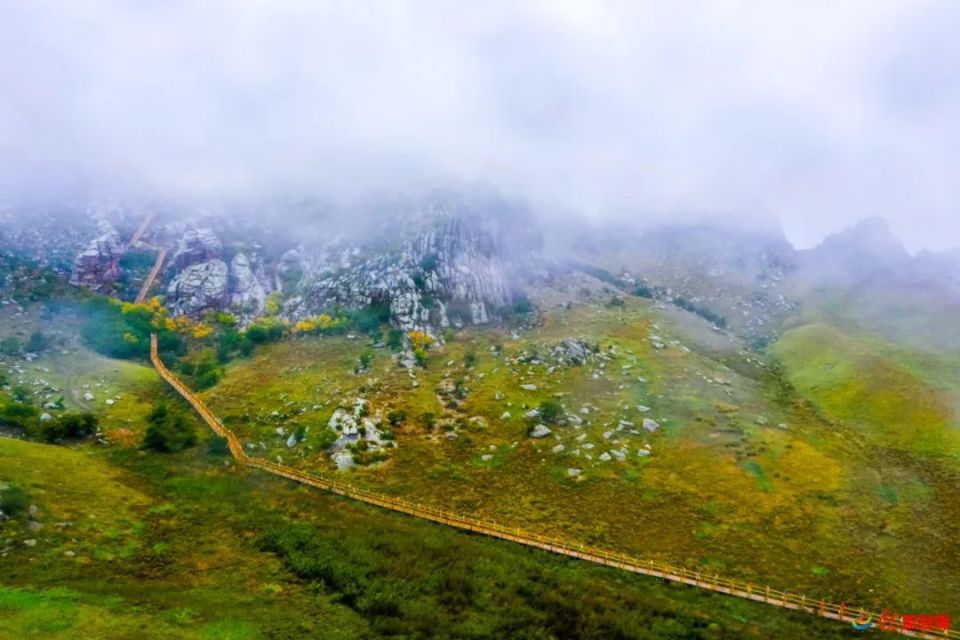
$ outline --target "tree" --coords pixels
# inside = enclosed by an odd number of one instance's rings
[[[170,408],[166,403],[161,402],[155,406],[147,418],[149,425],[144,437],[143,448],[163,452],[178,452],[195,445],[197,441],[196,431],[192,423],[187,420],[181,412]]]

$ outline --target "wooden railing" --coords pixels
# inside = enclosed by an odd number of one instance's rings
[[[143,283],[136,299],[137,304],[144,302],[165,260],[167,253],[167,249],[162,247],[151,247],[158,249],[158,254],[156,260],[149,273],[146,279]]]
[[[404,500],[307,473],[262,459],[247,456],[240,441],[233,432],[225,427],[208,408],[167,369],[159,357],[156,334],[151,335],[151,361],[163,379],[173,387],[197,412],[216,434],[226,439],[230,453],[239,464],[259,469],[290,480],[325,490],[350,499],[464,530],[502,539],[603,565],[717,592],[853,624],[871,619],[879,626],[880,614],[850,605],[831,603],[818,599],[726,578],[714,573],[696,571],[672,566],[652,560],[643,560],[612,551],[541,535],[513,527]],[[922,638],[960,638],[960,631],[939,629],[921,630],[906,629],[899,625],[889,630],[908,636]]]

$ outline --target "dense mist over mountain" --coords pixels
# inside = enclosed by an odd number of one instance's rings
[[[485,180],[510,197],[616,218],[713,214],[732,222],[767,211],[781,219],[788,239],[803,248],[866,216],[884,216],[911,250],[951,248],[959,243],[956,188],[958,81],[946,61],[958,56],[952,30],[959,9],[950,2],[786,3],[543,3],[389,3],[240,2],[131,4],[106,0],[67,3],[48,1],[5,4],[0,10],[0,36],[9,53],[0,60],[0,200],[19,203],[60,194],[80,199],[152,193],[189,201],[312,196],[361,197],[372,191],[402,192],[434,181]]]

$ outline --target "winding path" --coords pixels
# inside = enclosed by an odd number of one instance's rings
[[[247,457],[238,438],[184,385],[165,366],[159,356],[157,335],[152,333],[150,358],[161,377],[191,405],[216,434],[226,439],[230,453],[239,464],[261,470],[354,500],[449,526],[591,562],[712,591],[845,622],[852,625],[875,623],[879,629],[880,614],[844,604],[836,604],[774,589],[671,566],[653,561],[646,561],[615,552],[557,539],[443,510],[358,488],[346,483],[330,480],[258,458]],[[898,625],[889,631],[916,638],[960,638],[960,630],[911,630]]]

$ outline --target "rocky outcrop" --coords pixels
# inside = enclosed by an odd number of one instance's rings
[[[121,273],[119,262],[120,258],[124,255],[126,247],[121,241],[117,232],[109,223],[101,222],[99,226],[100,234],[87,245],[75,258],[69,284],[85,287],[98,292],[109,292]]]
[[[180,272],[169,285],[167,293],[167,303],[174,315],[185,315],[198,318],[208,311],[225,309],[228,299],[228,266],[221,260],[216,259],[189,266]]]
[[[222,249],[222,244],[213,231],[209,228],[200,228],[188,227],[183,234],[172,259],[172,263],[178,272],[182,271],[189,266],[209,261],[221,257]]]
[[[469,204],[458,201],[439,204],[432,202],[412,204],[410,213],[403,212],[386,224],[381,235],[359,243],[340,237],[315,248],[304,245],[283,255],[278,266],[277,285],[291,298],[284,312],[294,320],[337,307],[355,309],[378,306],[394,326],[404,331],[419,330],[436,335],[446,326],[482,325],[494,320],[511,304],[531,265],[539,260],[539,239],[522,220],[506,219],[495,203]]]
[[[270,290],[262,262],[255,253],[250,257],[243,253],[237,253],[230,262],[229,291],[229,309],[244,323],[263,313],[265,309],[266,298]]]

